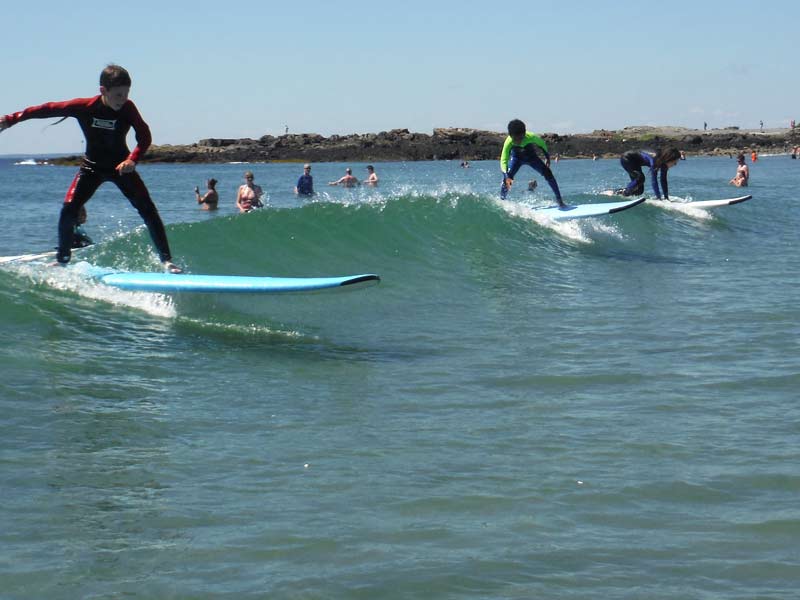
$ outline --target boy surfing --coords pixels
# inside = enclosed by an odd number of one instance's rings
[[[152,142],[150,130],[132,101],[128,100],[131,84],[130,74],[121,66],[110,64],[100,73],[100,95],[89,98],[81,98],[60,102],[52,102],[27,108],[21,111],[0,117],[0,132],[24,120],[57,117],[73,117],[77,119],[86,140],[86,151],[80,168],[67,192],[59,218],[57,260],[59,264],[66,265],[70,260],[75,227],[78,222],[81,209],[92,196],[102,183],[109,181],[115,184],[139,213],[147,227],[161,261],[168,272],[178,273],[182,271],[172,260],[164,225],[143,181],[136,171],[136,165]],[[127,147],[126,136],[132,126],[135,132],[137,145],[132,152]]]
[[[517,118],[508,123],[508,136],[504,143],[500,160],[503,177],[500,196],[504,200],[513,183],[514,177],[521,166],[527,164],[544,177],[554,193],[559,207],[566,207],[562,199],[557,182],[550,168],[550,159],[546,142],[541,138],[531,133],[527,132],[525,123]],[[545,161],[541,160],[536,151],[537,146],[542,151],[545,157]]]

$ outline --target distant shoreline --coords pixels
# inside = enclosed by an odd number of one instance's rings
[[[153,145],[146,154],[142,162],[155,163],[300,162],[367,162],[435,160],[477,160],[498,159],[506,133],[462,128],[435,128],[432,134],[411,132],[406,128],[377,133],[322,136],[311,133],[288,134],[280,136],[265,135],[260,138],[210,138],[188,145]],[[689,155],[728,155],[746,151],[769,152],[790,152],[793,147],[800,145],[800,129],[741,130],[735,127],[705,130],[666,126],[632,126],[617,130],[597,130],[591,133],[573,134],[540,133],[547,143],[551,157],[572,158],[602,158],[615,157],[628,150],[675,146]],[[82,159],[80,155],[48,157],[52,164],[76,164]]]

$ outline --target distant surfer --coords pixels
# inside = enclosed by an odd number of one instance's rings
[[[295,195],[311,196],[314,194],[313,185],[313,178],[311,174],[311,164],[305,164],[303,168],[303,174],[300,176],[294,189]]]
[[[676,148],[668,148],[657,151],[655,155],[644,151],[627,151],[621,156],[620,163],[630,177],[630,181],[627,187],[614,192],[626,196],[635,196],[642,195],[644,191],[645,176],[643,172],[643,167],[648,167],[650,172],[652,188],[656,198],[661,199],[662,195],[659,186],[659,180],[663,191],[664,200],[669,200],[667,174],[670,168],[676,166],[681,156],[680,151]]]
[[[333,186],[338,186],[340,185],[347,188],[354,187],[360,184],[359,180],[354,176],[352,174],[352,169],[347,167],[345,175],[338,180],[330,182],[328,185]]]
[[[65,266],[70,260],[74,231],[79,219],[80,210],[103,182],[113,182],[137,210],[145,223],[165,269],[176,274],[182,270],[173,263],[164,225],[146,186],[136,170],[137,164],[151,144],[151,131],[132,101],[128,99],[131,85],[130,75],[123,67],[110,64],[100,74],[100,94],[94,97],[47,103],[0,117],[0,131],[26,120],[35,118],[76,117],[85,137],[85,155],[79,170],[67,192],[59,218],[57,262]],[[131,127],[135,130],[137,145],[132,152],[127,148],[126,137]]]
[[[741,152],[737,157],[737,169],[735,177],[728,182],[737,187],[747,187],[749,182],[749,169],[745,162],[745,155]]]
[[[254,184],[254,174],[250,171],[246,171],[244,175],[245,183],[238,188],[236,204],[241,213],[249,212],[254,209],[264,207],[262,202],[263,192],[261,186]]]
[[[545,178],[554,193],[559,207],[566,207],[562,199],[557,182],[550,168],[550,159],[546,142],[540,137],[528,132],[525,123],[517,118],[508,123],[508,136],[505,141],[502,149],[500,161],[503,178],[500,195],[504,200],[513,184],[514,177],[521,166],[527,164]],[[536,151],[537,146],[545,156],[545,161],[541,160]]]
[[[205,194],[201,196],[200,193],[199,187],[195,187],[195,194],[197,202],[203,210],[213,211],[218,208],[219,195],[215,188],[217,180],[212,178],[206,181],[207,189]]]

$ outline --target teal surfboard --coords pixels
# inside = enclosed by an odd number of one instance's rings
[[[380,282],[379,276],[374,274],[366,274],[330,277],[280,277],[194,274],[186,273],[178,274],[147,272],[120,272],[94,267],[88,273],[103,284],[126,290],[165,293],[246,293],[261,294],[295,292],[305,292],[341,288],[352,289]]]
[[[175,274],[160,272],[132,272],[120,271],[110,268],[93,266],[80,261],[68,268],[80,268],[87,276],[107,285],[125,290],[166,293],[246,293],[261,294],[295,292],[305,292],[341,288],[353,289],[379,283],[381,278],[375,274],[366,274],[326,277],[282,277],[196,274],[190,273]],[[53,258],[54,252],[0,257],[0,265],[18,262],[33,262]]]

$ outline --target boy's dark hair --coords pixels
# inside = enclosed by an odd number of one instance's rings
[[[101,72],[100,79],[100,85],[107,89],[120,86],[131,87],[131,79],[127,70],[120,66],[115,64],[110,64]]]
[[[661,149],[656,152],[655,159],[655,168],[661,168],[670,162],[680,160],[681,156],[680,151],[674,147],[663,149]]]
[[[512,119],[508,124],[508,134],[513,137],[525,135],[526,131],[526,126],[524,122],[518,119]]]

